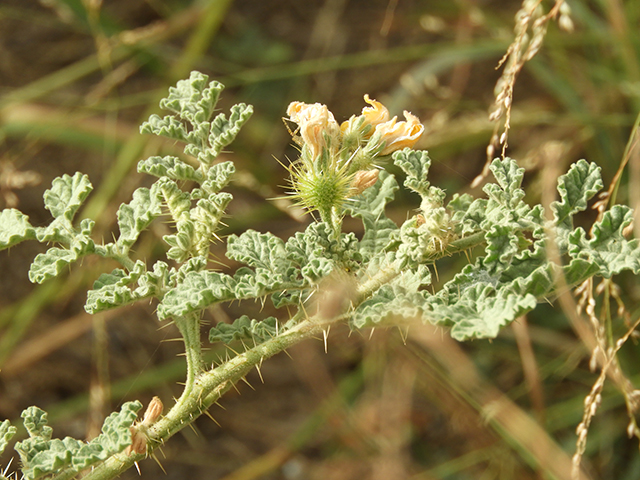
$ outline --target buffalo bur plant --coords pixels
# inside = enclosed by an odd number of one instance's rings
[[[66,271],[69,265],[91,254],[116,260],[121,267],[100,275],[87,295],[86,312],[95,313],[154,298],[159,322],[174,322],[184,340],[187,376],[182,394],[164,413],[161,400],[154,398],[141,421],[136,421],[143,404],[129,401],[105,420],[101,435],[90,441],[54,438],[44,410],[31,406],[21,414],[29,437],[15,444],[25,479],[68,478],[112,479],[142,459],[201,415],[240,379],[266,359],[306,339],[323,334],[335,323],[347,323],[355,330],[420,322],[443,326],[457,341],[494,338],[505,326],[565,288],[578,286],[595,277],[609,278],[623,271],[640,272],[639,241],[628,236],[634,212],[623,204],[604,209],[589,231],[574,225],[574,218],[603,187],[599,166],[581,159],[557,180],[557,199],[549,208],[525,203],[522,186],[524,171],[513,158],[494,159],[489,168],[494,177],[485,184],[481,198],[455,194],[450,197],[427,179],[431,160],[426,152],[412,148],[425,130],[417,116],[405,111],[403,120],[393,117],[381,103],[365,95],[366,108],[339,125],[325,105],[293,102],[287,111],[300,157],[289,166],[291,194],[296,201],[313,215],[313,223],[286,239],[252,230],[226,237],[226,257],[243,265],[232,275],[211,269],[209,258],[210,243],[222,241],[217,234],[232,194],[223,191],[234,176],[234,163],[217,159],[252,115],[252,106],[238,104],[228,113],[213,114],[223,86],[196,71],[179,83],[160,104],[170,115],[153,115],[141,126],[141,133],[163,136],[184,144],[184,157],[154,156],[139,162],[137,171],[157,178],[150,188],[138,188],[117,213],[119,236],[111,243],[101,243],[92,238],[93,219],[76,219],[76,214],[93,189],[87,176],[80,173],[58,177],[44,195],[44,204],[54,218],[48,226],[33,226],[21,211],[7,208],[0,215],[0,248],[7,249],[27,239],[54,245],[34,259],[29,272],[30,281],[41,283]],[[213,325],[207,338],[201,338],[201,315],[211,305],[247,299],[268,300],[283,313],[279,317],[253,318],[243,315],[232,323]],[[140,234],[156,219],[169,219],[174,232],[164,237],[167,258],[150,265],[131,252]],[[384,213],[401,187],[416,193],[422,201],[400,226]],[[202,343],[239,342],[244,346],[237,355],[211,368],[203,362]],[[434,271],[440,259],[466,252],[474,257],[445,284],[434,285]],[[5,448],[17,429],[7,421],[0,424],[0,452]],[[361,238],[343,228],[344,217],[356,217],[365,227]],[[401,180],[383,168],[392,163],[403,172]]]

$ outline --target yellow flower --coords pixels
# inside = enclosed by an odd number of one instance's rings
[[[389,121],[389,112],[387,108],[381,103],[373,99],[373,100],[369,98],[368,94],[365,94],[364,97],[365,102],[372,106],[370,107],[364,107],[362,110],[362,114],[365,118],[366,122],[374,126]]]
[[[404,116],[406,121],[397,122],[397,116],[384,123],[376,124],[374,133],[380,135],[380,141],[385,143],[384,149],[379,153],[382,155],[387,155],[395,151],[408,147],[412,147],[418,140],[424,132],[424,125],[421,124],[419,118],[413,115],[409,111],[404,111]]]
[[[340,129],[332,114],[326,106],[318,103],[312,104],[308,104],[301,102],[292,102],[288,107],[287,112],[290,120],[298,124],[301,137],[303,141],[309,148],[313,159],[317,158],[322,153],[322,149],[326,147],[332,147],[337,150]],[[327,145],[327,137],[333,145]]]

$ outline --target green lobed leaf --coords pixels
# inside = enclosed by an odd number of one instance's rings
[[[92,315],[101,311],[132,303],[146,296],[153,295],[154,291],[149,289],[135,290],[131,289],[146,271],[146,266],[143,261],[138,260],[129,274],[121,269],[116,269],[108,274],[103,273],[93,284],[93,289],[87,292],[87,298],[84,309]],[[149,281],[153,278],[149,276]]]
[[[211,124],[211,132],[209,136],[209,143],[211,147],[211,154],[214,158],[218,156],[224,147],[228,146],[235,138],[239,132],[242,126],[246,123],[253,113],[253,106],[241,103],[231,107],[229,119],[223,114],[217,115]],[[198,158],[205,163],[210,163],[209,158]]]
[[[35,230],[29,222],[29,217],[18,210],[14,209],[5,209],[0,212],[0,250],[6,249],[18,244],[23,241],[36,238]]]
[[[229,344],[235,341],[249,341],[252,346],[258,344],[275,337],[278,332],[278,320],[274,317],[269,317],[263,320],[250,319],[247,315],[243,315],[231,324],[219,323],[215,327],[210,330],[209,339],[210,343],[219,342]]]
[[[560,201],[553,202],[551,206],[554,216],[554,221],[557,227],[568,232],[573,230],[572,216],[576,213],[587,209],[587,203],[603,186],[601,175],[601,168],[593,163],[589,163],[584,160],[580,160],[576,163],[572,164],[568,172],[558,178],[558,190],[560,197]]]
[[[490,230],[485,233],[485,238],[487,243],[486,248],[486,255],[483,259],[483,264],[490,274],[494,274],[507,268],[510,264],[512,259],[518,252],[519,240],[517,235],[509,227],[505,226],[494,225]]]
[[[640,245],[638,239],[628,240],[623,236],[623,231],[633,220],[633,211],[628,207],[620,205],[615,205],[604,213],[601,221],[594,224],[591,231],[591,239],[587,240],[585,231],[581,228],[577,229],[568,236],[569,251],[570,257],[585,259],[596,265],[599,269],[599,275],[608,278],[625,270],[630,270],[635,274],[640,273]]]
[[[428,319],[434,323],[452,325],[451,336],[455,339],[461,341],[473,338],[495,338],[501,328],[535,307],[538,301],[534,295],[521,292],[515,294],[509,286],[498,289],[481,281],[464,289],[464,294],[459,296],[455,303],[442,302],[440,296],[431,297],[430,308]]]
[[[194,168],[178,158],[173,156],[151,156],[145,160],[141,160],[138,164],[137,168],[138,172],[150,174],[159,177],[168,177],[174,180],[181,180],[202,181]]]
[[[93,188],[87,176],[77,171],[72,177],[66,174],[53,180],[51,189],[46,190],[44,194],[44,199],[45,207],[50,211],[54,218],[62,217],[71,223],[76,213]]]
[[[4,452],[9,442],[13,437],[17,431],[16,427],[11,425],[9,420],[5,420],[2,422],[0,422],[0,456]]]
[[[188,80],[178,80],[176,87],[170,87],[168,97],[160,101],[160,107],[174,112],[184,119],[195,125],[204,122],[208,121],[211,117],[220,94],[224,88],[222,84],[216,81],[208,82],[209,76],[196,71],[192,71]]]
[[[202,189],[208,194],[216,193],[223,189],[229,182],[232,175],[236,172],[235,165],[230,160],[225,162],[217,163],[210,168],[207,173],[207,179],[202,184]]]
[[[392,156],[394,163],[404,171],[407,176],[404,182],[406,187],[420,194],[421,198],[429,196],[429,190],[430,184],[427,180],[429,170],[431,162],[427,151],[417,151],[406,147],[405,149],[394,152]]]
[[[132,201],[127,204],[122,204],[118,211],[117,216],[120,233],[117,243],[124,246],[129,247],[133,245],[142,231],[146,229],[153,220],[162,214],[161,205],[161,199],[158,185],[154,184],[151,189],[143,187],[139,188],[134,192]]]
[[[499,204],[514,209],[518,206],[524,196],[524,191],[520,188],[524,175],[524,168],[518,167],[517,162],[509,157],[504,159],[495,159],[490,166],[492,172],[499,185],[491,184],[487,184],[483,189],[488,196]]]
[[[193,271],[186,274],[183,281],[165,295],[157,309],[159,321],[170,317],[181,316],[200,310],[216,303],[237,299],[235,294],[237,281],[234,277],[218,272],[204,271],[198,272]]]
[[[142,124],[140,128],[140,134],[153,134],[159,136],[163,136],[174,140],[187,141],[188,135],[184,125],[172,115],[161,117],[156,114],[152,114],[147,121]]]
[[[77,472],[122,451],[131,444],[131,433],[130,428],[143,404],[139,402],[126,402],[119,412],[111,414],[106,420],[102,428],[102,434],[88,443],[68,437],[61,439],[52,439],[52,429],[47,425],[47,413],[37,407],[29,407],[22,414],[29,438],[16,444],[16,450],[20,455],[22,463],[22,472],[25,478],[32,480],[64,470]]]
[[[86,219],[83,224],[85,228],[85,233],[80,233],[73,237],[72,241],[68,249],[63,249],[56,247],[51,247],[45,252],[36,256],[30,267],[29,274],[29,278],[31,282],[40,284],[49,279],[57,276],[66,270],[70,264],[87,255],[95,251],[95,244],[92,239],[85,234],[93,227],[93,221]]]
[[[265,233],[261,233],[250,229],[239,236],[233,235],[229,236],[227,242],[227,250],[226,255],[229,259],[234,260],[253,267],[265,269],[274,272],[279,272],[287,268],[285,245],[282,240],[269,232]]]

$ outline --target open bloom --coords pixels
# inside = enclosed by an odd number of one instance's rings
[[[292,102],[288,107],[287,112],[290,120],[298,124],[300,135],[304,144],[308,146],[313,159],[317,158],[322,153],[322,149],[332,145],[327,145],[327,138],[335,149],[337,146],[340,129],[332,114],[326,106],[318,103],[308,104],[301,102]]]
[[[380,141],[384,143],[384,147],[380,154],[387,155],[395,151],[408,147],[412,147],[418,140],[424,132],[424,125],[421,124],[420,119],[407,111],[403,111],[406,121],[397,122],[397,116],[384,123],[376,124],[374,133],[380,135]]]

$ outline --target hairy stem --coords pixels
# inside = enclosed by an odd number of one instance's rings
[[[237,356],[214,369],[202,373],[196,376],[188,394],[183,394],[180,399],[168,413],[149,429],[149,447],[153,449],[164,444],[169,438],[200,416],[228,390],[252,369],[257,366],[265,359],[275,355],[295,344],[319,334],[328,324],[315,321],[311,319],[303,322],[292,329]],[[89,480],[107,480],[116,477],[139,461],[145,458],[145,454],[128,454],[122,452],[111,457],[82,478]],[[63,480],[70,477],[62,474],[53,477],[53,480]]]

